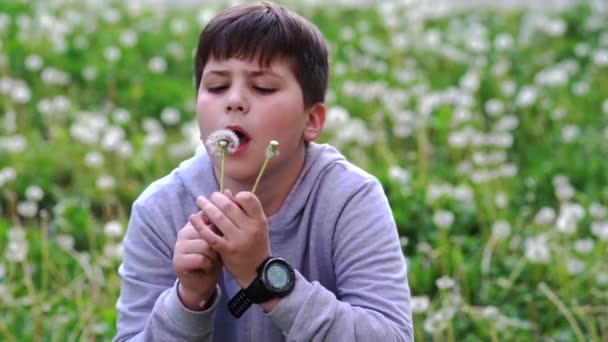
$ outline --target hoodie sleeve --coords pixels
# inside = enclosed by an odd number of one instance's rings
[[[380,184],[377,180],[367,180],[354,193],[341,209],[333,238],[334,253],[332,261],[335,267],[337,286],[337,296],[317,282],[310,282],[297,272],[296,286],[290,295],[282,299],[274,310],[267,315],[283,331],[288,341],[413,341],[413,328],[406,265],[401,249],[395,223],[388,202]]]
[[[117,334],[112,341],[212,341],[212,333],[213,319],[220,296],[219,288],[213,304],[209,309],[201,312],[193,312],[184,307],[177,295],[177,284],[172,262],[174,239],[166,235],[174,231],[172,224],[158,209],[154,211],[158,215],[153,215],[140,203],[135,201],[124,242],[124,258],[119,270],[121,278],[121,293],[116,305],[118,313]]]

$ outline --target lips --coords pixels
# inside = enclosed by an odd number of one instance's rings
[[[241,126],[235,125],[229,125],[225,128],[231,130],[236,134],[239,139],[239,146],[235,152],[233,153],[237,154],[240,152],[244,151],[251,139],[249,135],[246,130],[244,130]]]

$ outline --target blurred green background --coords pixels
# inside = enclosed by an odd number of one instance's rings
[[[608,341],[608,15],[607,1],[580,2],[559,11],[514,9],[445,11],[421,1],[384,1],[362,5],[293,1],[286,4],[318,25],[330,43],[332,52],[327,127],[321,141],[337,146],[354,162],[380,178],[393,208],[409,270],[417,341]],[[5,0],[0,3],[0,341],[57,341],[110,340],[115,332],[115,303],[120,289],[117,270],[122,254],[121,242],[133,201],[149,183],[172,170],[200,144],[195,119],[192,56],[201,27],[227,3],[206,1],[192,8],[146,6],[137,1],[27,1]]]

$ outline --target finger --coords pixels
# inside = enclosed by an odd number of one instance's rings
[[[202,218],[204,223],[208,225],[212,224],[211,223],[208,218],[201,209],[197,214],[198,215]]]
[[[224,237],[220,236],[212,231],[209,226],[205,226],[200,232],[201,237],[204,239],[211,248],[221,254],[225,252],[229,246],[227,241]],[[221,260],[221,255],[220,258]]]
[[[207,257],[213,261],[219,260],[218,253],[212,249],[204,239],[200,238],[198,239],[188,240],[180,242],[179,248],[176,252],[183,254],[201,254]]]
[[[238,218],[238,214],[244,215],[240,209],[231,201],[225,196],[219,193],[215,193],[211,196],[214,197],[214,203],[203,196],[197,197],[197,203],[206,214],[213,225],[215,225],[223,234],[229,240],[233,238],[238,232],[239,227],[234,223]]]
[[[253,219],[266,218],[263,209],[259,200],[253,193],[249,192],[239,192],[235,197],[236,202],[243,210],[247,216]]]
[[[224,191],[224,195],[228,197],[230,200],[234,201],[234,196],[231,190],[229,189],[225,189]]]
[[[203,255],[199,254],[182,254],[177,256],[175,261],[176,267],[176,271],[182,273],[193,272],[201,270],[207,271],[212,269],[213,263],[210,259]]]

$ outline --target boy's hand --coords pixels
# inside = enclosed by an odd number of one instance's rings
[[[218,255],[201,236],[196,227],[210,227],[202,220],[202,215],[199,213],[191,215],[189,221],[178,233],[174,251],[173,262],[175,273],[179,279],[178,296],[186,308],[193,310],[200,310],[204,308],[200,306],[200,302],[207,301],[214,295],[217,282],[222,268],[222,264]]]
[[[202,236],[213,249],[219,253],[225,266],[237,283],[243,288],[248,287],[257,275],[256,269],[265,259],[271,255],[267,220],[258,198],[252,192],[241,192],[234,196],[227,190],[224,194],[217,192],[212,194],[210,200],[203,196],[197,197],[197,204],[205,214],[211,223],[221,231],[221,235],[215,234],[211,229],[211,225],[202,225],[197,228]]]

